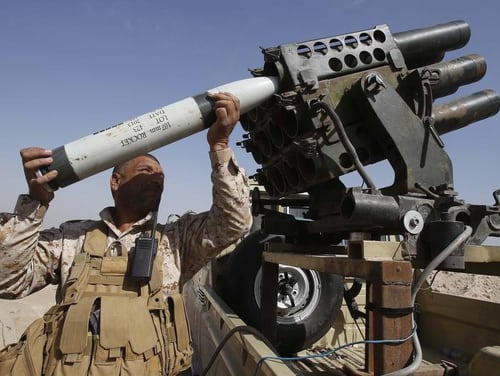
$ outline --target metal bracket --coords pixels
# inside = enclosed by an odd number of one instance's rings
[[[450,159],[439,143],[439,138],[433,137],[429,127],[424,127],[420,118],[415,115],[393,87],[385,82],[383,77],[376,72],[368,72],[361,80],[361,89],[365,94],[365,98],[370,108],[379,122],[380,127],[374,127],[372,135],[378,140],[395,172],[395,180],[393,186],[381,190],[385,194],[405,194],[409,192],[419,192],[416,186],[434,187],[445,185],[452,185],[452,167]]]

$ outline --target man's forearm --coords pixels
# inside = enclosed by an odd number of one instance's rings
[[[27,295],[34,289],[40,288],[45,282],[46,269],[51,263],[47,261],[39,242],[40,229],[47,207],[25,195],[21,195],[18,199],[14,213],[2,213],[0,218],[0,297],[9,298],[18,298]]]
[[[250,209],[250,193],[248,180],[243,169],[237,165],[233,152],[229,149],[211,153],[212,170],[213,196],[213,203],[211,211],[218,220],[226,223],[220,225],[227,237],[230,238],[229,243],[233,242],[245,234],[250,228],[252,219]]]

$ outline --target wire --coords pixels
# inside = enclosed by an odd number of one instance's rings
[[[152,213],[152,230],[151,237],[153,237],[154,238],[156,233],[157,223],[158,212],[157,210]]]
[[[416,188],[422,191],[426,194],[431,198],[434,199],[438,199],[440,196],[429,189],[423,186],[421,183],[417,182],[416,181],[415,186]]]
[[[428,282],[428,287],[424,288],[421,288],[421,290],[428,290],[432,289],[432,287],[438,274],[439,274],[439,270],[435,272],[432,277],[429,283]]]
[[[434,270],[457,248],[469,238],[472,233],[472,228],[469,226],[465,226],[465,230],[458,236],[441,252],[427,265],[420,275],[416,283],[412,287],[411,302],[413,307],[415,304],[416,296],[422,285],[429,275]],[[420,365],[422,361],[422,350],[417,334],[414,337],[414,345],[415,355],[412,363],[406,367],[397,371],[391,372],[382,376],[405,376],[414,373]]]
[[[397,344],[402,343],[413,337],[416,332],[416,325],[406,338],[398,339],[376,340],[365,340],[348,343],[323,353],[303,356],[291,357],[269,356],[261,358],[257,363],[254,373],[256,375],[262,363],[267,360],[293,361],[297,361],[315,358],[324,358],[332,355],[343,348],[349,347],[360,344]],[[246,332],[254,335],[265,343],[274,353],[278,353],[278,352],[269,340],[259,331],[253,327],[246,325],[238,326],[230,330],[224,337],[212,355],[207,365],[200,374],[200,376],[206,376],[221,351],[229,339],[237,332]]]
[[[366,340],[356,341],[342,345],[338,347],[328,351],[317,354],[308,355],[302,356],[289,357],[271,356],[262,357],[257,364],[253,376],[257,375],[257,373],[262,363],[267,360],[292,361],[299,361],[316,358],[324,358],[328,357],[345,348],[350,347],[361,344],[398,344],[403,343],[410,339],[416,335],[416,324],[410,333],[407,337],[399,339],[370,340]]]
[[[420,275],[416,283],[412,288],[412,304],[414,304],[416,297],[418,291],[430,273],[434,270],[454,251],[463,243],[469,238],[472,233],[472,228],[469,226],[465,226],[465,230],[456,238],[440,253],[429,263]]]
[[[200,374],[200,376],[205,376],[208,372],[212,366],[222,349],[231,336],[238,332],[246,332],[254,335],[261,340],[275,353],[277,353],[277,351],[269,340],[259,331],[253,327],[245,325],[235,327],[228,332],[222,340],[212,355],[207,365]]]
[[[334,125],[336,129],[340,140],[342,144],[351,157],[358,173],[359,173],[366,184],[370,189],[377,189],[373,181],[368,174],[360,160],[354,147],[350,141],[348,137],[343,124],[340,118],[336,112],[326,103],[318,101],[312,105],[312,109],[320,108],[324,110],[332,120]]]

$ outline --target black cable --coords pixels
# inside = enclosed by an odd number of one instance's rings
[[[254,372],[253,375],[256,376],[259,369],[263,362],[267,360],[276,360],[284,362],[287,361],[300,361],[308,359],[319,358],[326,358],[331,356],[341,350],[345,348],[360,344],[399,344],[403,343],[412,338],[416,336],[417,327],[415,323],[413,328],[409,335],[403,338],[396,339],[374,340],[366,340],[356,341],[344,344],[332,349],[328,351],[317,354],[313,354],[309,355],[288,357],[274,356],[265,356],[260,359]]]
[[[210,360],[204,370],[200,374],[199,376],[205,376],[215,361],[218,355],[226,343],[234,333],[239,332],[246,332],[254,335],[261,340],[276,354],[278,353],[270,341],[259,331],[253,327],[246,325],[241,325],[243,326],[238,326],[230,330],[225,336],[214,352]]]
[[[355,167],[358,172],[368,187],[372,189],[376,189],[375,184],[367,173],[363,165],[360,160],[354,147],[350,141],[348,137],[343,124],[340,118],[336,112],[326,103],[319,101],[313,104],[311,108],[315,110],[318,108],[322,109],[326,112],[333,122],[334,126],[337,131],[340,140],[342,144],[351,157],[353,161]]]
[[[438,199],[440,196],[437,194],[431,191],[427,188],[422,185],[421,183],[417,182],[416,181],[415,186],[416,188],[422,191],[426,194],[431,198],[434,199]]]

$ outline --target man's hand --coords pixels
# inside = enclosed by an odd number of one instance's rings
[[[208,96],[214,102],[213,106],[216,116],[216,120],[213,125],[209,128],[207,135],[207,140],[210,146],[210,150],[213,151],[221,150],[227,148],[229,143],[229,137],[240,117],[240,103],[238,98],[229,93],[212,93]]]
[[[50,150],[37,147],[28,147],[30,148],[25,148],[20,151],[26,179],[29,189],[29,195],[34,199],[39,201],[43,205],[48,205],[50,201],[54,198],[54,193],[46,190],[43,185],[55,179],[57,175],[57,171],[53,170],[42,176],[36,176],[36,172],[40,167],[49,166],[53,161],[52,156],[52,151]]]

